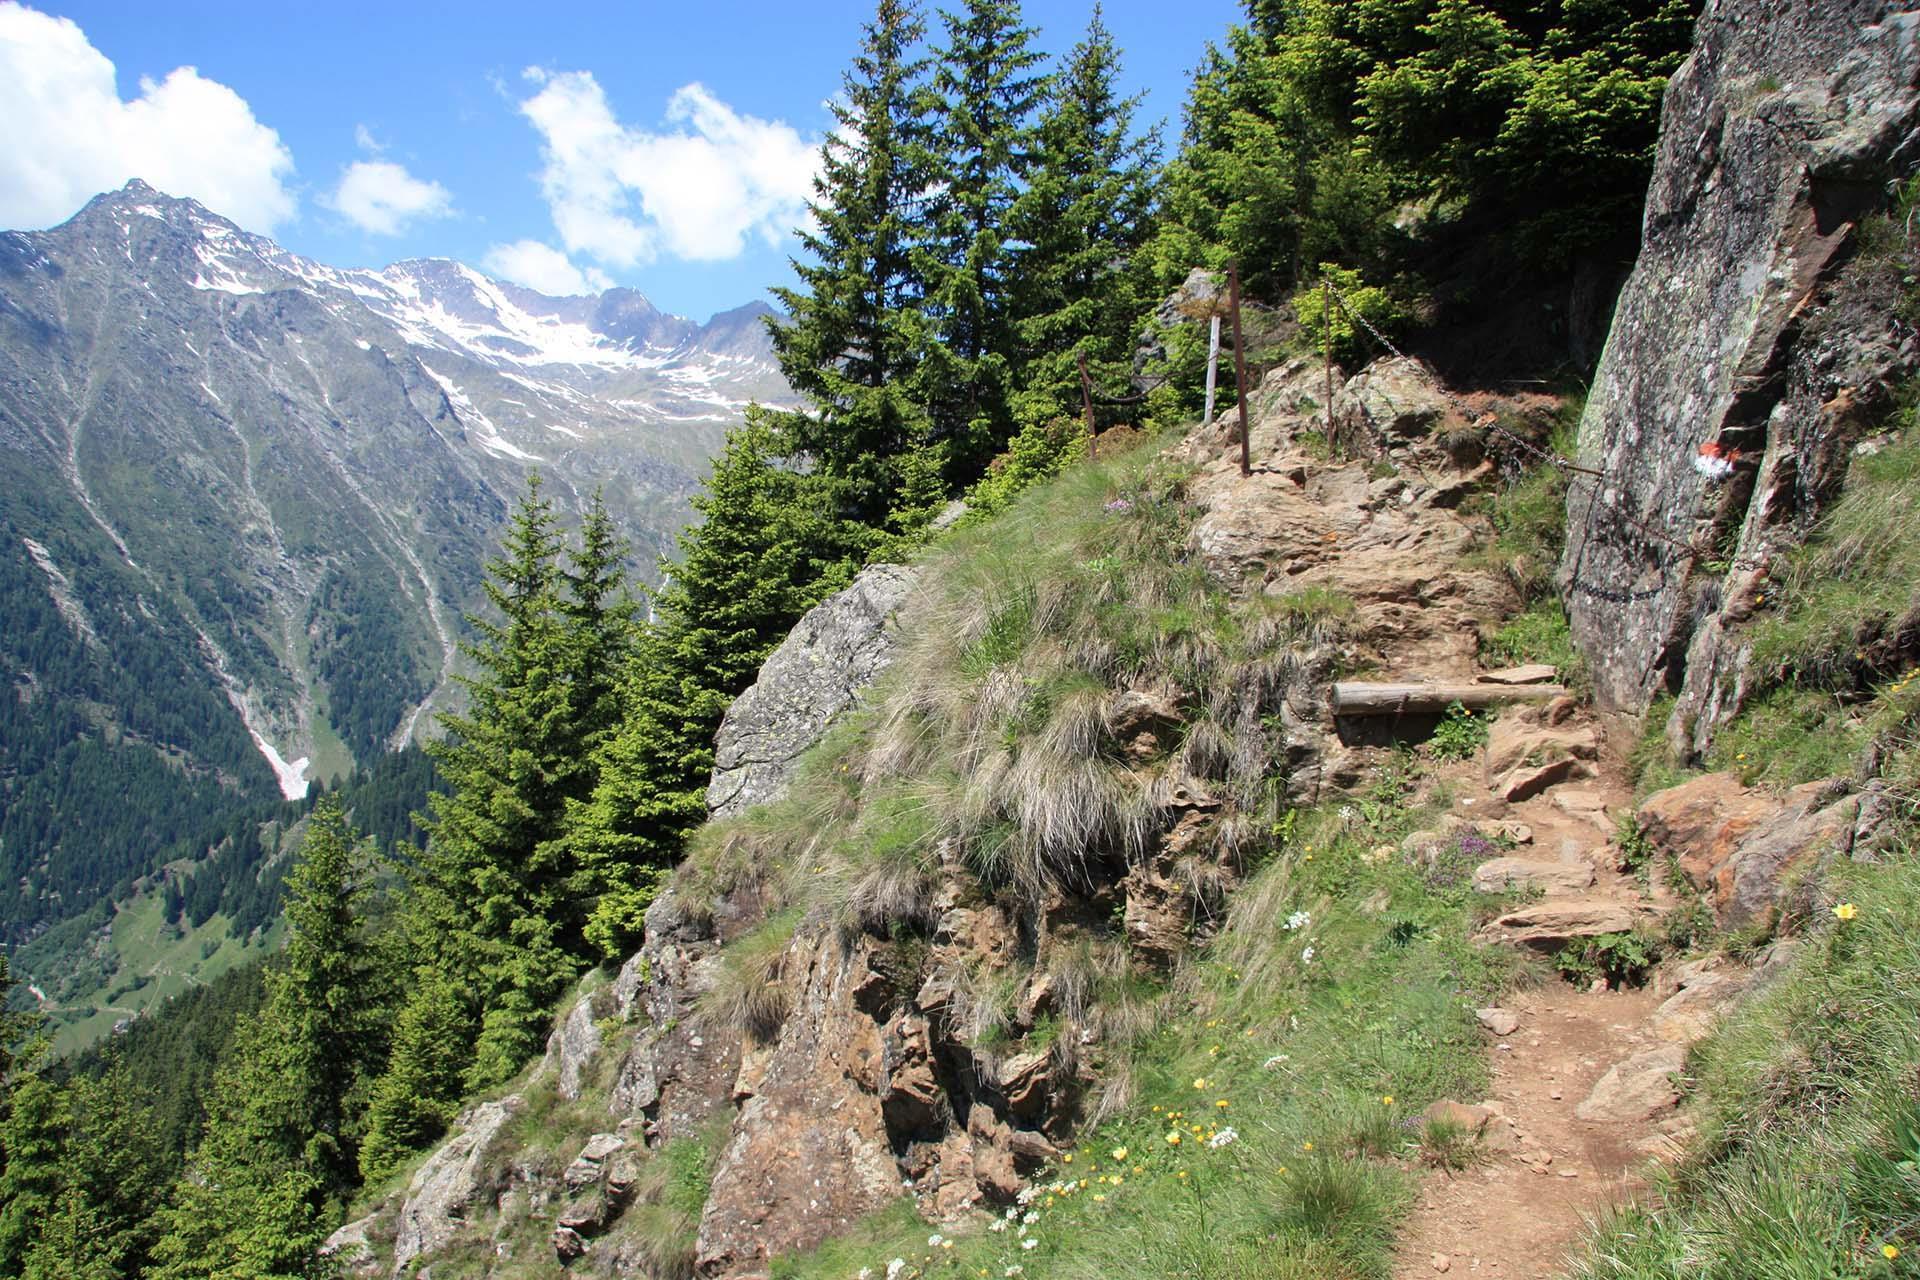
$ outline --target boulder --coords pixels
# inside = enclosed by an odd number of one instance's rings
[[[321,1256],[340,1273],[358,1280],[371,1280],[386,1273],[388,1269],[372,1239],[372,1230],[379,1219],[379,1213],[374,1213],[344,1225],[331,1234],[321,1248]]]
[[[1587,1099],[1575,1108],[1576,1117],[1582,1121],[1629,1124],[1646,1120],[1677,1105],[1680,1093],[1672,1078],[1684,1070],[1687,1049],[1683,1045],[1669,1044],[1642,1051],[1612,1066],[1594,1086]]]
[[[1722,969],[1712,969],[1690,974],[1684,985],[1660,1005],[1648,1019],[1648,1029],[1659,1039],[1684,1045],[1693,1043],[1709,1033],[1722,1013],[1749,986],[1749,977]]]
[[[1848,852],[1856,829],[1861,804],[1858,797],[1846,796],[1830,803],[1837,785],[1827,781],[1795,788],[1783,799],[1742,784],[1734,774],[1717,772],[1649,796],[1637,813],[1640,830],[1658,849],[1674,857],[1691,883],[1706,894],[1720,925],[1736,926],[1767,917],[1778,907],[1783,879],[1790,870],[1824,854]]]
[[[1515,889],[1540,891],[1550,894],[1578,894],[1591,886],[1596,878],[1593,866],[1584,860],[1573,862],[1548,862],[1501,856],[1481,864],[1473,873],[1473,888],[1480,893],[1500,893]]]
[[[502,1129],[524,1104],[521,1096],[513,1095],[471,1107],[456,1120],[452,1135],[420,1166],[410,1181],[398,1218],[392,1263],[395,1274],[403,1274],[413,1259],[440,1249],[466,1222],[468,1207],[498,1191],[493,1174],[488,1165],[493,1146]]]
[[[1518,1015],[1507,1009],[1496,1007],[1488,1007],[1476,1010],[1476,1018],[1483,1027],[1494,1035],[1502,1037],[1510,1035],[1519,1027],[1520,1021]]]
[[[715,921],[696,921],[673,890],[666,891],[648,908],[644,947],[626,962],[613,987],[623,1015],[647,1024],[634,1039],[618,1067],[608,1101],[609,1112],[623,1124],[637,1124],[652,1144],[698,1133],[727,1098],[740,1066],[740,1045],[737,1036],[704,1036],[694,1015],[696,997],[710,986],[720,966],[718,931],[740,932],[754,919],[723,901]]]
[[[600,1133],[591,1136],[580,1152],[563,1172],[562,1181],[568,1188],[576,1190],[599,1182],[607,1159],[625,1146],[625,1140],[615,1133]]]
[[[1486,768],[1490,777],[1505,774],[1518,768],[1538,766],[1562,760],[1590,761],[1598,757],[1598,744],[1592,732],[1584,727],[1550,727],[1541,725],[1525,714],[1507,714],[1496,719],[1489,730],[1486,751]]]
[[[848,587],[809,611],[763,664],[754,683],[728,708],[715,741],[715,763],[706,798],[715,817],[728,817],[785,795],[799,758],[893,661],[898,644],[894,617],[911,594],[918,572],[899,565],[873,565],[862,571]]]
[[[561,1097],[570,1102],[578,1100],[581,1094],[584,1071],[598,1051],[602,1040],[600,1025],[594,1014],[592,992],[577,999],[550,1036],[541,1070],[556,1074],[556,1088]]]

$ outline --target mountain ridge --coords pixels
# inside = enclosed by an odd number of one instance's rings
[[[480,607],[483,567],[511,501],[537,468],[565,521],[598,492],[631,544],[637,576],[669,552],[707,459],[750,402],[790,403],[754,302],[701,322],[667,314],[631,288],[555,300],[448,259],[410,259],[376,271],[327,267],[136,179],[46,231],[0,233],[0,528],[11,616],[43,618],[0,644],[19,727],[0,748],[10,942],[16,942],[151,866],[174,825],[162,819],[151,842],[130,830],[109,841],[143,846],[75,851],[61,834],[75,809],[112,809],[111,775],[150,772],[134,755],[159,762],[142,802],[164,812],[185,803],[199,820],[220,801],[301,795],[312,777],[335,777],[423,734],[447,699],[466,613]],[[115,762],[74,794],[46,771],[76,734]],[[157,721],[134,707],[148,693],[194,710]],[[75,860],[98,862],[99,875],[68,875]],[[212,692],[211,702],[181,693],[188,684]],[[139,671],[145,691],[114,676]]]

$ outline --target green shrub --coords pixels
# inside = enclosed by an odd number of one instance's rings
[[[1447,761],[1467,759],[1477,754],[1487,743],[1490,731],[1485,717],[1479,716],[1456,700],[1449,705],[1428,742],[1429,752],[1438,760]]]
[[[1389,337],[1405,322],[1405,313],[1385,289],[1364,282],[1360,272],[1323,261],[1319,279],[1303,286],[1293,294],[1292,304],[1301,328],[1302,340],[1319,352],[1330,336],[1335,359],[1346,363],[1380,354],[1376,340],[1356,327],[1351,317],[1358,317]],[[1321,280],[1329,281],[1338,296],[1329,316]]]

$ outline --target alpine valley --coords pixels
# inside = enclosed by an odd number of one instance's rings
[[[66,922],[75,927],[16,961],[37,982],[112,931],[101,906],[185,851],[205,851],[204,833],[231,813],[305,795],[311,780],[343,779],[425,734],[448,697],[460,639],[511,502],[537,470],[563,519],[599,492],[646,575],[691,513],[688,502],[711,456],[752,399],[780,405],[791,397],[772,357],[758,302],[697,322],[663,313],[632,289],[548,298],[445,259],[408,260],[381,271],[331,269],[136,180],[46,232],[0,234],[0,673],[0,940],[15,948]],[[84,996],[98,975],[69,982],[68,997]]]

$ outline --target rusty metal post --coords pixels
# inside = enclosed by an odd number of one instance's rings
[[[1092,387],[1084,352],[1077,352],[1076,356],[1083,396],[1083,416],[1087,438],[1089,458],[1095,457],[1096,437],[1094,410],[1092,400]]]
[[[1323,343],[1325,364],[1327,441],[1329,451],[1336,456],[1340,455],[1334,419],[1334,393],[1332,355],[1332,335],[1331,320],[1333,312],[1333,298],[1330,277],[1323,277]]]
[[[1250,475],[1250,444],[1246,401],[1247,393],[1244,346],[1240,305],[1240,289],[1237,262],[1229,263],[1230,309],[1232,314],[1237,398],[1241,453],[1240,470],[1243,477]]]

